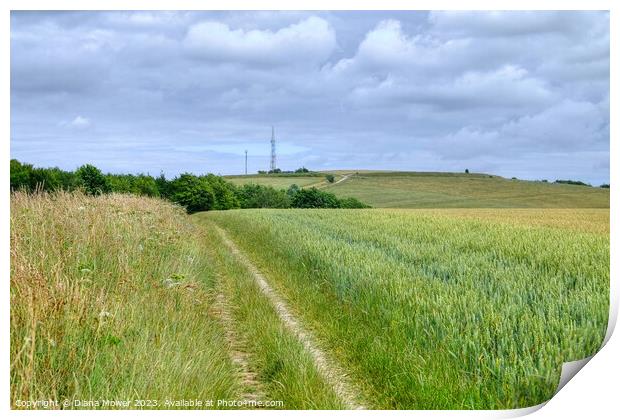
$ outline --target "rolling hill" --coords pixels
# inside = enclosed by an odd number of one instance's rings
[[[374,207],[383,208],[609,208],[610,198],[609,189],[595,187],[509,179],[494,175],[439,172],[352,171],[331,171],[340,182],[330,184],[316,176],[301,176],[271,175],[226,177],[237,185],[253,183],[281,188],[285,188],[294,183],[305,188],[314,186],[333,193],[339,197],[354,197]]]

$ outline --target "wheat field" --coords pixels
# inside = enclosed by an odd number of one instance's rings
[[[197,214],[195,218],[222,226],[270,279],[322,341],[352,373],[378,408],[419,409],[483,409],[514,408],[536,405],[550,398],[557,386],[562,363],[590,356],[599,349],[606,331],[609,303],[609,211],[596,209],[528,210],[385,210],[248,210]]]

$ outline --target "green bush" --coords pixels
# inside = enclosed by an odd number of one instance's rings
[[[313,187],[309,189],[300,189],[292,198],[292,207],[299,208],[340,208],[340,200],[333,194],[319,190]]]
[[[99,195],[105,193],[111,192],[111,188],[106,177],[101,172],[99,169],[92,165],[87,164],[80,167],[76,172],[77,178],[81,181],[81,185],[86,193],[90,195]]]
[[[247,184],[237,189],[237,194],[241,208],[289,208],[291,205],[291,200],[287,194],[282,190],[278,190],[272,187],[253,184]]]
[[[158,184],[152,176],[141,174],[137,175],[127,174],[107,174],[106,177],[112,192],[127,193],[155,197],[160,196]]]
[[[154,178],[149,175],[140,174],[134,178],[134,193],[139,195],[143,195],[152,197],[156,197],[160,195],[157,184]]]
[[[347,197],[347,198],[340,199],[340,208],[358,209],[363,208],[368,208],[372,207],[368,205],[355,198],[351,197]]]
[[[189,213],[211,210],[215,202],[215,195],[211,186],[207,179],[203,177],[198,177],[189,173],[185,173],[171,181],[169,186],[170,190],[170,200],[185,207]]]
[[[22,163],[15,159],[11,159],[10,164],[10,188],[13,190],[25,190],[31,192],[36,190],[49,191],[65,190],[70,191],[74,189],[79,185],[79,181],[73,172],[64,171],[58,168],[34,168],[33,165]]]
[[[107,174],[106,177],[108,183],[110,187],[111,191],[121,193],[132,193],[133,183],[133,175],[117,175]]]
[[[32,169],[32,165],[27,164],[23,164],[15,159],[10,159],[10,186],[11,190],[26,189],[30,189],[30,173]]]
[[[215,200],[213,208],[215,210],[226,210],[240,207],[240,203],[236,193],[236,190],[234,185],[226,181],[221,177],[211,174],[209,174],[203,178],[210,184],[214,194]]]
[[[157,186],[160,197],[167,198],[169,198],[171,192],[169,186],[169,181],[167,181],[163,172],[155,179],[155,182]]]
[[[293,197],[300,189],[300,187],[296,184],[291,184],[287,190],[286,193],[289,197]]]
[[[329,183],[333,183],[335,180],[335,179],[334,175],[330,174],[329,174],[325,176],[327,177],[326,178]]]
[[[223,210],[239,208],[363,208],[370,207],[354,198],[339,199],[333,194],[315,189],[302,189],[294,183],[286,191],[267,186],[253,184],[237,187],[223,178],[212,174],[200,176],[185,173],[168,182],[163,173],[159,177],[155,178],[147,174],[102,174],[98,168],[89,164],[83,165],[74,172],[64,171],[58,168],[35,168],[31,165],[12,159],[10,163],[10,186],[12,190],[41,191],[73,190],[81,187],[87,194],[96,195],[112,192],[124,193],[145,196],[160,196],[185,207],[189,213],[211,210]],[[310,174],[318,176],[323,174],[313,173],[302,167],[296,171],[296,176],[306,176]],[[325,177],[333,182],[334,176],[330,174]]]

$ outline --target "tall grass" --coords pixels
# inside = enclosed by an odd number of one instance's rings
[[[497,215],[466,211],[462,217],[456,211],[444,212],[389,210],[275,210],[249,211],[245,210],[198,215],[222,225],[257,264],[325,344],[355,376],[377,408],[421,409],[512,408],[535,405],[550,398],[558,383],[562,363],[592,355],[600,346],[607,327],[609,290],[609,250],[608,213],[592,214],[592,229],[570,228],[571,223],[552,221],[572,217],[569,210],[560,213],[520,210],[515,218],[506,209]],[[577,210],[572,224],[578,224],[581,216]]]
[[[16,191],[11,196],[11,276],[10,280],[11,324],[10,342],[11,365],[10,377],[12,407],[18,407],[17,400],[52,400],[147,399],[162,402],[166,399],[230,399],[239,395],[239,387],[234,368],[227,353],[222,328],[212,311],[214,277],[207,264],[204,239],[181,209],[160,200],[119,195],[95,197],[67,193],[30,195]]]

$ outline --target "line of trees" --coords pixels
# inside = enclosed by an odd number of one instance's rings
[[[581,181],[567,180],[556,180],[555,183],[560,184],[564,184],[575,185],[592,187],[592,185]],[[602,184],[598,187],[600,188],[604,188],[609,189],[611,185],[607,184]],[[546,180],[542,180],[543,182],[547,182]]]
[[[243,208],[365,208],[370,207],[354,198],[339,199],[333,194],[316,189],[302,189],[294,184],[286,191],[267,186],[251,184],[238,187],[219,176],[211,174],[197,176],[186,172],[168,181],[162,173],[157,179],[147,174],[104,174],[95,166],[88,164],[82,166],[73,172],[54,168],[36,168],[31,165],[12,159],[10,163],[10,180],[11,190],[42,191],[71,191],[79,189],[90,195],[98,195],[114,192],[165,198],[185,207],[189,213],[212,210],[223,210]]]
[[[555,183],[560,184],[578,185],[581,186],[590,186],[592,185],[579,181],[572,180],[568,179],[570,180],[556,180]]]

